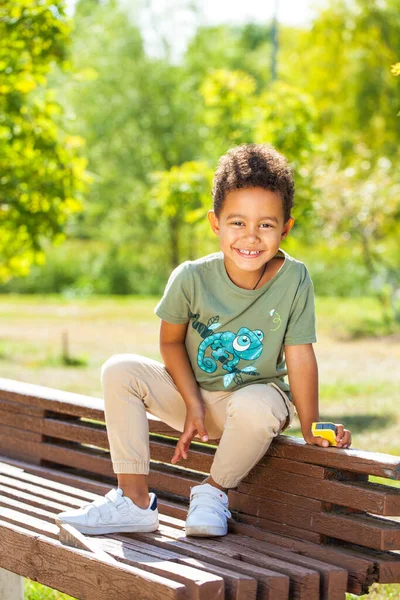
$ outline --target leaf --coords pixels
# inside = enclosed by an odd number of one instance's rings
[[[211,328],[209,327],[214,323],[218,322],[219,320],[219,316],[213,316],[215,317],[212,317],[208,320],[207,327]]]
[[[228,387],[230,384],[235,378],[236,373],[228,373],[230,374],[226,374],[223,378],[224,388]]]
[[[221,323],[213,323],[212,325],[208,326],[208,329],[213,330],[214,330],[220,327],[221,325]]]

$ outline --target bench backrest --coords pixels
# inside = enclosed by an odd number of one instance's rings
[[[400,550],[400,522],[386,517],[400,517],[400,489],[369,481],[370,475],[392,480],[400,480],[400,457],[356,450],[325,449],[308,445],[299,438],[282,435],[276,438],[267,454],[235,490],[228,492],[238,532],[241,524],[253,525],[272,534],[287,535],[297,539],[329,544],[346,543],[377,550]],[[62,472],[85,476],[113,485],[115,481],[104,420],[103,401],[99,399],[6,379],[0,379],[0,455],[43,466],[56,467]],[[179,433],[149,414],[150,446],[152,465],[149,485],[163,497],[163,506],[168,511],[168,497],[175,501],[189,498],[190,487],[201,481],[209,471],[217,442],[207,444],[194,442],[185,466],[171,466],[170,461]],[[174,516],[176,508],[169,513]]]

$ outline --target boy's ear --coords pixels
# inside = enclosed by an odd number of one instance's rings
[[[286,223],[285,223],[282,231],[281,238],[282,240],[286,238],[287,237],[295,222],[293,217],[290,217]]]
[[[210,210],[207,215],[212,229],[215,234],[215,235],[219,236],[220,231],[219,230],[219,221],[214,211]]]

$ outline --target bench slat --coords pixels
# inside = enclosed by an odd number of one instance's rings
[[[298,495],[323,501],[338,505],[384,516],[400,516],[400,489],[378,484],[358,482],[315,479],[301,475],[286,473],[268,469],[264,473],[261,468],[246,477],[244,481],[238,486],[238,491],[251,495],[258,493],[261,497],[263,492],[268,495],[269,489],[287,492],[295,490]]]
[[[353,513],[352,515],[333,513],[321,513],[314,516],[314,526],[317,531],[335,539],[343,540],[352,543],[378,550],[400,550],[400,522],[391,521],[370,515]]]
[[[1,567],[76,597],[84,597],[88,600],[108,600],[112,597],[116,597],[120,600],[130,600],[135,597],[145,600],[186,600],[186,590],[184,585],[130,566],[121,564],[111,565],[82,550],[67,548],[56,541],[29,531],[21,527],[16,527],[0,520],[0,563]]]
[[[376,581],[383,583],[397,583],[400,578],[400,556],[387,552],[377,552],[362,548],[358,554],[353,547],[351,554],[342,552],[344,547],[320,545],[284,536],[282,529],[278,527],[278,535],[241,522],[230,523],[230,530],[239,536],[243,535],[258,540],[265,540],[280,546],[296,550],[307,556],[321,559],[335,565],[347,568],[349,575],[349,584],[348,591],[357,594],[367,593],[369,585]],[[110,485],[68,473],[63,473],[57,470],[46,467],[34,465],[11,459],[4,459],[8,462],[0,464],[0,471],[13,469],[19,479],[23,475],[35,478],[32,482],[50,487],[61,486],[59,490],[81,498],[83,502],[89,500],[99,494],[104,494],[110,489]],[[160,510],[164,513],[166,508],[174,506],[172,502],[159,499]],[[187,511],[183,508],[174,510],[179,513],[184,519]],[[160,514],[160,521],[164,522],[164,514]],[[170,517],[166,523],[172,522]],[[303,532],[299,531],[300,538]]]
[[[178,541],[157,533],[135,534],[135,541],[137,539],[162,548],[168,548],[174,551],[199,560],[212,561],[214,565],[224,568],[233,569],[238,573],[245,574],[256,579],[258,584],[257,593],[257,600],[289,600],[289,577],[280,573],[275,572],[271,569],[246,563],[238,559],[224,556],[219,553],[191,546],[184,541]],[[130,543],[129,538],[116,535],[113,538],[122,540],[129,545]]]
[[[225,600],[255,600],[257,592],[257,581],[252,577],[234,571],[230,569],[224,568],[202,560],[191,558],[174,551],[149,544],[143,541],[137,541],[130,537],[127,541],[122,535],[117,541],[110,537],[104,538],[97,538],[96,542],[106,551],[117,545],[124,551],[125,547],[129,547],[158,558],[174,560],[178,563],[192,566],[217,575],[223,578],[225,582]]]
[[[352,449],[347,449],[323,448],[306,444],[304,440],[298,438],[280,435],[270,447],[269,452],[270,456],[335,468],[342,470],[347,470],[352,472],[363,473],[396,480],[400,480],[400,457],[382,453],[375,453]]]
[[[240,548],[230,543],[224,538],[223,542],[204,538],[186,538],[183,532],[161,524],[160,531],[160,535],[182,543],[190,547],[201,549],[208,554],[211,551],[216,554],[222,555],[229,559],[239,560],[244,563],[270,569],[290,577],[290,589],[289,596],[294,599],[315,600],[319,598],[319,594],[320,578],[319,573],[311,569],[302,567],[271,557],[266,557],[246,549]]]

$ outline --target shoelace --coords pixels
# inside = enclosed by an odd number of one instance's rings
[[[232,517],[230,511],[216,498],[205,493],[195,493],[191,498],[190,507],[190,513],[195,508],[199,506],[204,507],[206,506],[212,509],[221,515],[224,515],[228,518]]]

